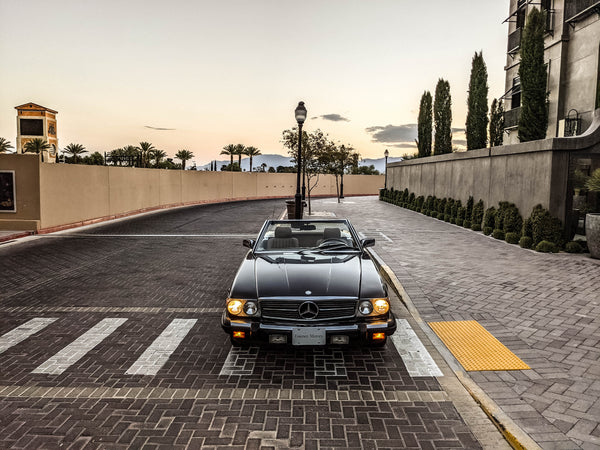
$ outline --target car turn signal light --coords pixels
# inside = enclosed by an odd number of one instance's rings
[[[384,340],[385,338],[385,333],[373,333],[372,338],[372,340]]]
[[[243,331],[233,331],[233,338],[237,338],[244,339],[245,337],[245,332]]]

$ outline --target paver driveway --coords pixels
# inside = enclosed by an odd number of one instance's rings
[[[34,238],[0,248],[0,447],[54,448],[143,447],[292,447],[321,448],[476,448],[480,446],[466,420],[487,432],[482,441],[490,448],[502,448],[506,445],[474,404],[452,398],[450,377],[437,378],[418,371],[407,358],[402,359],[391,342],[383,349],[372,351],[360,347],[340,350],[232,349],[219,324],[221,308],[236,269],[246,251],[241,244],[242,237],[255,235],[266,218],[280,216],[282,201],[260,201],[195,207],[161,212],[86,229]],[[414,330],[406,319],[402,329],[408,343]],[[398,316],[410,319],[406,311],[398,310]],[[441,370],[448,372],[437,355]]]

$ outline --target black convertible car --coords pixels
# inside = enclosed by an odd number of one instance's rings
[[[365,248],[374,245],[374,239],[360,239],[348,220],[269,220],[263,225],[257,240],[244,240],[244,246],[251,248],[238,271],[230,291],[222,317],[222,327],[230,336],[233,345],[244,346],[251,342],[303,346],[343,345],[358,341],[375,346],[384,345],[388,336],[396,330],[396,320],[390,309],[387,288]]]

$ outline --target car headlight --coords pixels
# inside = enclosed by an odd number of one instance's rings
[[[368,315],[372,313],[373,309],[373,304],[369,301],[364,301],[359,304],[359,310],[360,314],[364,315]]]
[[[243,309],[246,314],[250,316],[255,315],[258,311],[258,306],[256,302],[251,301],[247,301],[244,305]]]
[[[235,315],[239,315],[242,313],[244,304],[245,303],[240,300],[236,299],[229,299],[228,303],[227,304],[227,309],[230,314]]]
[[[379,298],[381,299],[376,299],[372,300],[373,304],[374,312],[378,314],[386,314],[389,310],[389,303],[387,299]]]

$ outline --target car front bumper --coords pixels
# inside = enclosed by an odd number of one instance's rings
[[[359,321],[361,322],[339,324],[325,323],[297,324],[299,323],[281,324],[267,324],[260,322],[255,319],[239,318],[231,319],[225,311],[222,316],[221,324],[224,331],[231,336],[237,331],[245,332],[245,336],[244,340],[255,340],[269,342],[269,336],[273,335],[286,336],[288,344],[292,344],[292,333],[294,328],[303,327],[317,327],[325,330],[326,340],[326,345],[330,345],[332,336],[346,336],[355,341],[370,342],[374,334],[378,333],[382,333],[386,336],[392,335],[397,328],[395,315],[390,312],[388,318],[383,320]]]

